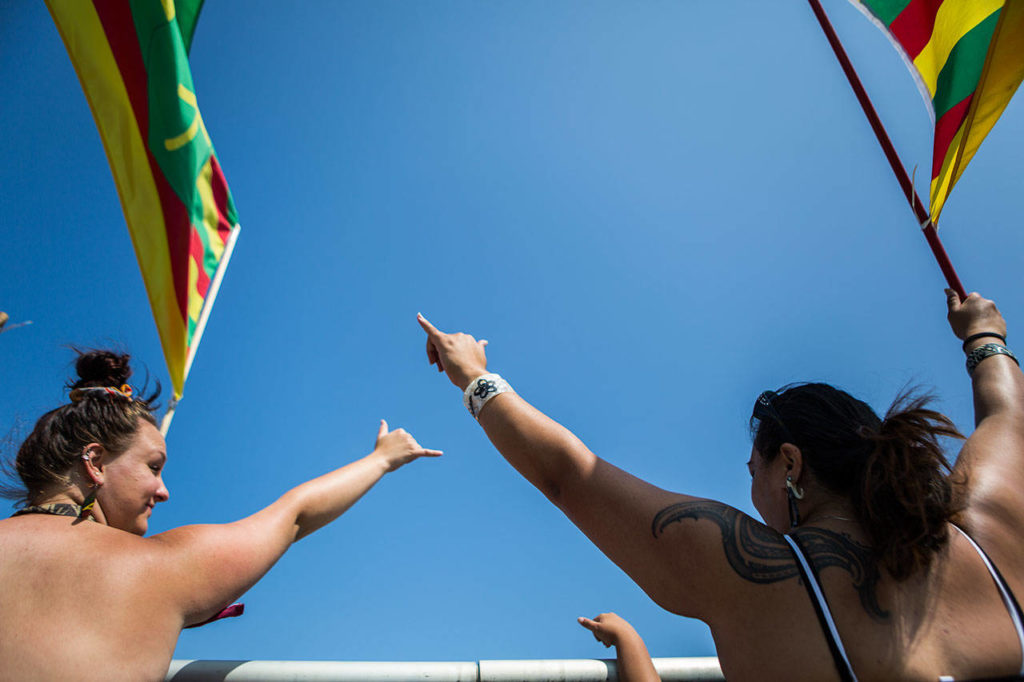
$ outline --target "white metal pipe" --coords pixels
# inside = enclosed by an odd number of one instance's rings
[[[173,660],[164,682],[418,682],[426,680],[432,682],[618,682],[616,662],[612,660],[591,659],[567,660],[500,660],[472,662],[373,662],[331,661],[247,661]],[[716,657],[697,658],[654,658],[654,664],[663,682],[720,682],[724,679]]]

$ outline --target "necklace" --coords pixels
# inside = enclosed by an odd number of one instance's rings
[[[12,514],[12,518],[18,516],[32,514],[42,514],[80,518],[82,513],[82,507],[73,503],[51,503],[49,504],[28,506]]]

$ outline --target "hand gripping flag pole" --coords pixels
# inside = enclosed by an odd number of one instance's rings
[[[879,117],[826,14],[818,0],[808,0],[853,90],[920,225],[928,243],[950,288],[956,291],[962,301],[966,297],[966,292],[940,240],[933,222],[904,167]]]

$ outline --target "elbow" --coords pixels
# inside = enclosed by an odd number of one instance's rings
[[[563,509],[575,492],[584,489],[590,475],[595,469],[598,459],[593,453],[583,447],[582,451],[573,451],[568,457],[562,458],[562,466],[542,473],[538,477],[537,487],[553,504]]]

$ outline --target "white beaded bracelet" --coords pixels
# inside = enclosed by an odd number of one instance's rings
[[[499,374],[489,373],[480,376],[470,382],[464,392],[463,399],[464,404],[473,417],[477,418],[483,406],[491,399],[500,393],[512,392],[512,388]]]

